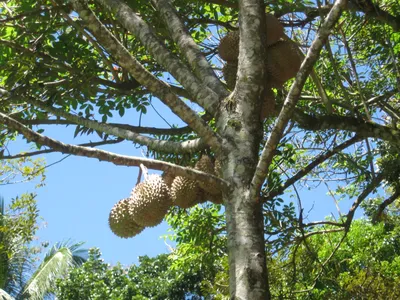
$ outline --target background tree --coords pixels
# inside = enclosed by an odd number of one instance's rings
[[[1,138],[8,138],[18,132],[29,141],[35,142],[39,149],[26,155],[55,151],[94,158],[120,165],[148,167],[220,187],[226,215],[226,238],[228,255],[230,296],[239,299],[270,299],[267,275],[265,241],[269,251],[288,251],[295,240],[305,243],[309,237],[320,233],[341,232],[347,234],[357,209],[370,193],[379,190],[387,207],[399,197],[396,181],[398,173],[400,72],[398,66],[399,52],[399,2],[390,0],[380,1],[270,1],[266,3],[255,0],[225,1],[140,1],[98,0],[91,2],[75,0],[68,1],[8,1],[2,10],[1,47],[2,98],[0,112]],[[273,89],[277,110],[271,108],[267,118],[260,120],[260,109],[272,83],[268,67],[268,51],[265,29],[265,11],[274,13],[287,28],[286,33],[306,55],[295,80]],[[356,198],[350,210],[337,220],[308,223],[298,191],[300,187],[315,188],[318,183],[326,184],[334,200]],[[130,124],[107,122],[116,112],[122,116],[133,109],[140,115],[146,113],[152,97],[157,97],[189,126],[181,128],[146,128]],[[215,55],[220,34],[239,29],[239,55],[235,86],[225,85],[220,79],[221,62]],[[43,135],[43,125],[75,125],[75,134],[99,134],[100,142],[70,145]],[[126,140],[147,147],[154,160],[120,155],[93,148],[100,145],[118,143]],[[202,152],[212,153],[221,165],[220,178],[190,168]],[[292,187],[297,198],[296,205],[284,202],[280,196]],[[394,186],[386,191],[377,189],[387,182]],[[201,114],[189,107],[188,101],[197,104]],[[392,162],[384,165],[388,152]],[[311,227],[320,229],[308,233]],[[376,167],[380,160],[382,168]]]
[[[53,290],[56,279],[66,274],[69,268],[80,265],[85,259],[85,250],[80,249],[81,243],[59,243],[51,247],[40,264],[36,268],[37,255],[40,251],[40,248],[31,245],[38,227],[37,223],[38,211],[36,207],[36,203],[35,196],[31,194],[25,194],[18,198],[14,199],[6,212],[4,205],[4,200],[0,198],[0,258],[1,262],[0,267],[0,289],[5,296],[11,299],[42,299]]]
[[[112,266],[104,262],[98,249],[89,249],[89,259],[80,267],[72,269],[66,278],[57,282],[56,296],[60,299],[118,299],[123,300],[138,299],[185,299],[185,296],[190,296],[191,299],[201,299],[202,294],[199,283],[204,276],[198,272],[192,272],[188,273],[170,268],[172,263],[167,254],[161,254],[154,258],[150,258],[146,256],[139,257],[139,264],[124,268],[120,265]]]

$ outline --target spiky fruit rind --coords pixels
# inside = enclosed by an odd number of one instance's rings
[[[296,46],[293,42],[289,41],[280,41],[267,48],[267,70],[268,76],[272,79],[271,81],[281,82],[285,82],[290,79],[294,77],[297,73],[299,69],[301,64],[301,60],[300,56],[297,51]]]
[[[263,103],[261,108],[260,119],[263,120],[268,117],[274,116],[276,115],[275,108],[275,97],[274,93],[271,88],[266,87],[266,89],[264,95]]]
[[[135,222],[130,213],[129,204],[129,199],[123,199],[114,205],[110,212],[108,222],[109,222],[109,226],[112,232],[116,235],[122,238],[129,238],[134,236],[140,233],[145,228]]]
[[[285,37],[284,31],[284,27],[283,26],[277,18],[271,14],[266,13],[266,36],[267,46],[273,45],[281,39]]]
[[[129,201],[130,212],[135,222],[142,226],[149,227],[155,226],[161,223],[168,210],[172,206],[172,201],[169,188],[165,183],[161,176],[153,174],[148,176],[145,180],[137,185],[132,191]]]
[[[232,32],[228,32],[226,36],[225,36],[221,39],[218,47],[218,51],[221,58],[226,61],[234,61],[238,59],[239,51],[239,32],[237,31],[230,31]]]
[[[218,193],[220,194],[215,194],[213,195],[208,193],[207,195],[206,193],[207,200],[208,200],[213,203],[216,204],[223,204],[223,201],[222,192]]]
[[[231,90],[233,90],[235,86],[236,82],[237,73],[238,67],[237,61],[230,61],[225,64],[222,69],[223,76],[225,80],[227,87]]]
[[[214,167],[214,163],[211,158],[207,155],[202,155],[198,162],[196,163],[195,168],[196,169],[212,175],[215,175]],[[221,193],[221,191],[219,187],[215,184],[207,182],[207,183],[199,181],[199,187],[206,191],[208,193],[212,195],[217,195]]]
[[[171,174],[173,173],[167,171],[165,172],[163,172],[162,177],[166,185],[170,188],[175,177],[176,176]]]
[[[189,208],[195,205],[201,201],[202,197],[202,192],[198,185],[196,181],[180,176],[176,176],[171,186],[171,197],[173,200],[173,205],[183,208]]]

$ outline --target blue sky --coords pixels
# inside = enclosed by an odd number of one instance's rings
[[[136,183],[138,174],[138,168],[117,166],[107,162],[101,162],[90,158],[70,156],[61,162],[51,166],[47,170],[46,186],[36,190],[41,219],[41,228],[38,233],[39,242],[48,241],[52,244],[62,240],[71,239],[75,241],[84,241],[86,248],[99,247],[106,262],[113,264],[120,262],[125,265],[136,263],[138,256],[143,255],[153,256],[170,251],[166,243],[173,244],[159,237],[168,233],[168,226],[165,222],[154,228],[147,228],[139,235],[130,239],[122,239],[116,236],[108,229],[108,214],[113,205],[122,198],[127,197]],[[308,191],[301,191],[305,215],[308,215],[310,220],[319,220],[332,213],[338,215],[332,198],[326,195],[326,190],[322,186],[316,190]],[[74,126],[67,127],[60,126],[46,128],[45,134],[64,142],[76,144],[84,142],[99,140],[94,136],[73,138]],[[102,149],[121,154],[143,157],[144,148],[138,148],[131,142],[125,142],[115,145],[103,146]],[[34,192],[34,184],[19,184],[15,185],[2,186],[0,192],[6,200],[24,192]],[[142,126],[168,127],[162,119],[149,106],[149,113],[142,118]],[[173,124],[184,124],[178,119],[162,104],[154,99],[154,105],[159,112]],[[20,140],[9,145],[9,150],[13,153],[29,150],[29,146]],[[59,153],[53,153],[44,156],[48,165],[58,161],[67,156]],[[114,121],[137,125],[138,116],[134,114]],[[346,201],[340,205],[345,213],[351,203]]]

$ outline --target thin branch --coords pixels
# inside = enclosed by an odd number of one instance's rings
[[[56,152],[56,150],[51,149],[47,149],[45,150],[34,151],[30,152],[22,153],[16,155],[12,155],[0,156],[0,159],[4,159],[5,160],[21,158],[26,157],[30,157],[38,155]],[[113,140],[110,140],[98,142],[93,142],[80,144],[77,146],[86,147],[95,147],[105,145],[117,144],[123,141],[123,139],[117,139]]]
[[[307,54],[294,81],[286,98],[282,109],[261,154],[252,182],[251,194],[255,198],[259,193],[263,182],[264,182],[278,143],[281,138],[285,128],[292,115],[305,82],[319,56],[319,54],[329,35],[331,30],[339,19],[342,11],[345,7],[347,3],[347,0],[336,0],[334,5],[331,10],[326,19],[322,25]]]
[[[36,58],[40,58],[46,63],[50,65],[56,66],[61,69],[64,70],[71,71],[75,70],[69,64],[60,62],[55,58],[47,54],[43,53],[21,46],[21,45],[14,42],[2,39],[0,39],[0,44],[7,46],[25,54]]]
[[[113,75],[116,80],[119,78],[117,73],[114,69],[112,63],[97,42],[81,27],[78,23],[73,21],[68,14],[62,9],[60,9],[60,12],[64,18],[67,22],[69,24],[75,28],[78,32],[87,38],[89,42],[93,45],[99,54],[102,58],[105,64]],[[57,7],[61,7],[61,5],[59,6],[55,6]]]
[[[384,24],[386,24],[392,27],[394,31],[398,31],[400,28],[400,16],[394,16],[387,12],[381,9],[378,5],[374,5],[373,9],[355,5],[351,3],[356,2],[356,1],[348,1],[347,8],[351,11],[357,12],[361,12],[365,13],[366,17],[370,19],[374,19]],[[278,10],[275,15],[279,17],[289,13],[302,13],[306,14],[307,18],[306,20],[310,21],[314,19],[320,15],[327,15],[333,6],[331,3],[326,5],[319,7],[321,8],[306,6],[291,6],[287,5]],[[365,1],[357,1],[361,3]]]
[[[279,195],[283,194],[286,189],[302,178],[308,174],[316,167],[336,154],[363,139],[363,138],[358,136],[354,136],[354,137],[333,148],[332,150],[329,150],[324,153],[319,154],[314,160],[305,167],[298,171],[295,175],[290,178],[281,186],[277,189],[270,192],[263,197],[263,201],[270,200]]]
[[[346,232],[350,230],[350,226],[354,217],[355,212],[359,206],[372,191],[377,188],[377,187],[384,179],[385,178],[384,173],[379,173],[367,186],[354,202],[347,215],[345,223]]]
[[[162,161],[144,158],[122,155],[98,149],[66,144],[54,139],[42,135],[32,130],[2,113],[0,113],[0,121],[1,121],[10,128],[17,131],[25,137],[28,141],[32,141],[49,147],[58,152],[98,159],[100,161],[106,161],[111,162],[116,165],[127,166],[135,166],[139,167],[142,164],[149,168],[166,172],[176,176],[184,176],[190,179],[205,182],[203,183],[215,184],[222,189],[226,188],[228,184],[223,180],[213,175],[190,168],[180,166],[170,163]]]
[[[349,45],[344,31],[340,28],[339,29],[340,33],[341,33],[343,38],[342,41],[347,52],[352,72],[354,77],[356,81],[357,87],[361,101],[363,105],[367,119],[367,120],[371,120],[371,115],[368,108],[364,94],[362,90],[356,66],[353,56],[352,52]]]
[[[140,83],[146,87],[175,113],[201,136],[207,144],[211,146],[217,152],[221,146],[220,139],[214,131],[192,110],[171,91],[168,84],[158,79],[133,57],[130,53],[112,34],[100,21],[87,6],[83,5],[79,0],[72,0],[74,8],[85,22],[95,36],[97,40],[101,42],[105,49],[114,56],[123,67]]]
[[[25,11],[19,14],[12,17],[0,19],[0,23],[4,23],[13,21],[17,20],[21,20],[29,16],[40,15],[44,13],[44,12],[48,12],[53,10],[57,11],[57,10],[66,8],[68,9],[72,8],[68,5],[62,5],[64,6],[56,7],[58,8],[41,6],[39,8],[28,11]]]
[[[375,223],[379,221],[377,220],[380,220],[383,213],[386,208],[400,197],[400,188],[398,188],[392,195],[381,203],[378,208],[375,214],[374,215],[372,222]]]

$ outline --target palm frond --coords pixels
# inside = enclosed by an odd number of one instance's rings
[[[51,248],[46,255],[43,261],[38,268],[32,275],[30,279],[22,290],[21,298],[24,298],[28,297],[33,300],[38,299],[43,299],[46,294],[52,291],[56,279],[66,275],[69,269],[72,267],[81,265],[86,259],[84,255],[88,252],[79,247],[84,243],[79,243],[71,244],[69,241],[65,242],[58,243]]]
[[[7,291],[10,295],[17,295],[24,280],[23,275],[32,268],[32,263],[24,245],[24,240],[19,236],[14,236],[9,234],[9,227],[11,226],[8,221],[10,220],[5,211],[5,200],[0,195],[0,289]]]

